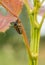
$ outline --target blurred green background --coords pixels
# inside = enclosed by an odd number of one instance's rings
[[[21,34],[20,36],[13,27],[14,26],[10,26],[9,30],[8,30],[4,33],[0,32],[0,65],[28,65],[28,59],[29,61],[28,57],[25,45],[24,46],[24,42]],[[30,42],[30,24],[27,12],[26,8],[24,5],[22,12],[19,17],[20,17],[21,20],[23,24],[27,34],[29,40]],[[40,40],[40,44],[39,57],[39,64],[37,65],[45,65],[45,36],[43,38],[42,36]],[[7,12],[1,5],[0,10],[0,12],[4,13],[2,14],[5,15],[7,14]]]

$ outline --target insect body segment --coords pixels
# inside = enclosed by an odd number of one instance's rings
[[[22,28],[21,23],[19,19],[18,18],[14,24],[14,27],[19,34],[22,34]]]

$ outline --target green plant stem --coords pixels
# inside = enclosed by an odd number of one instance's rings
[[[30,50],[31,54],[32,58],[33,59],[29,58],[29,65],[38,65],[38,59],[39,47],[40,36],[40,32],[39,25],[36,19],[37,15],[36,11],[35,13],[36,10],[32,11],[29,10],[27,6],[27,8],[30,20],[31,26],[30,25],[31,29],[31,32],[30,30],[31,34],[30,33],[31,37],[30,48]]]
[[[27,11],[29,15],[31,27],[30,25],[31,29],[31,32],[30,30],[31,34],[30,33],[31,37],[30,48],[30,52],[32,57],[30,58],[29,59],[29,65],[38,65],[38,59],[39,47],[40,35],[40,30],[42,26],[45,16],[45,13],[40,24],[38,24],[37,17],[38,12],[42,4],[40,1],[41,0],[34,0],[34,8],[31,10],[28,5],[27,3],[26,5]],[[32,59],[31,60],[31,58],[32,58]]]
[[[38,61],[38,58],[39,46],[40,34],[40,30],[39,29],[34,27],[34,26],[31,25],[31,37],[30,48],[32,56],[32,64],[29,65],[37,65]]]
[[[41,21],[39,28],[41,29],[43,23],[45,18],[45,12],[44,14]]]
[[[39,25],[36,19],[36,15],[34,11],[34,15],[31,14],[30,16],[30,21],[31,21],[30,24],[31,26],[30,27],[31,27],[30,33],[31,32],[30,35],[31,35],[30,50],[32,55],[32,61],[30,61],[30,65],[38,65],[39,41],[40,41],[40,29],[39,29]],[[35,23],[37,23],[36,25]],[[32,22],[32,23],[31,23]],[[38,24],[38,25],[37,25]],[[30,60],[30,59],[29,60]]]

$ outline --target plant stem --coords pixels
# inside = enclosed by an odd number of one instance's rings
[[[22,32],[23,40],[24,38],[24,43],[28,52],[29,58],[32,59],[30,48],[28,39],[24,28],[23,24],[22,24],[20,19],[18,17],[18,24],[20,22]]]
[[[45,12],[44,14],[41,21],[40,26],[40,30],[41,28],[45,18]]]
[[[38,59],[39,46],[40,34],[40,30],[39,29],[32,26],[31,27],[31,39],[30,48],[32,55],[32,62],[33,60],[32,65],[37,65],[38,61],[37,63]]]
[[[24,39],[25,45],[27,49],[29,57],[30,58],[32,59],[30,48],[29,43],[25,30],[23,25],[22,24],[21,22],[22,28],[22,34]]]

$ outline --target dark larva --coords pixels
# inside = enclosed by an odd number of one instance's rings
[[[18,18],[14,24],[14,27],[19,34],[22,34],[22,28],[21,23],[19,19]]]

